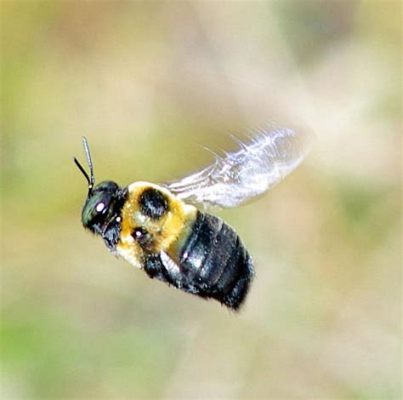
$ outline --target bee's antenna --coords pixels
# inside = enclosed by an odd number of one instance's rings
[[[89,188],[92,189],[95,183],[94,173],[93,169],[93,165],[90,152],[89,145],[87,140],[86,137],[83,137],[83,142],[84,148],[86,155],[87,161],[90,171]]]
[[[89,165],[90,175],[88,175],[88,174],[78,160],[74,157],[74,162],[85,177],[88,183],[88,189],[90,194],[95,184],[95,181],[93,169],[93,165],[89,148],[89,145],[87,140],[84,136],[83,139],[83,144],[86,156],[88,167]]]

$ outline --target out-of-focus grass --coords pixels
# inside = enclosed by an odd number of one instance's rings
[[[296,398],[398,398],[401,394],[401,106],[401,5],[397,2],[190,2],[186,3],[2,1],[1,6],[1,224],[1,372],[2,398]],[[219,214],[238,231],[255,260],[257,276],[243,311],[236,316],[213,302],[206,302],[149,280],[145,275],[107,253],[103,244],[82,230],[79,213],[86,193],[86,182],[72,162],[73,155],[84,160],[80,137],[85,134],[90,141],[97,180],[114,179],[124,185],[136,180],[165,181],[190,173],[213,159],[201,146],[217,151],[235,148],[229,133],[246,134],[246,127],[262,126],[270,121],[313,129],[317,137],[309,160],[281,185],[253,204]]]
[[[60,310],[40,304],[31,304],[30,308],[14,309],[12,317],[7,320],[2,333],[3,347],[3,360],[7,363],[9,373],[18,377],[17,381],[11,379],[11,384],[16,384],[16,389],[27,395],[33,392],[42,397],[50,398],[59,397],[62,392],[64,396],[92,397],[106,394],[114,395],[112,388],[108,388],[108,380],[112,381],[114,386],[123,385],[121,395],[129,396],[132,392],[141,397],[158,397],[166,384],[171,366],[170,359],[175,357],[180,348],[179,337],[174,329],[165,329],[163,342],[154,325],[130,327],[119,324],[105,328],[93,327],[89,333],[67,315],[60,315]],[[87,323],[94,324],[93,319],[89,316]],[[94,312],[98,312],[94,304]]]

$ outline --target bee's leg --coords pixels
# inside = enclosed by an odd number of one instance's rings
[[[159,280],[173,285],[177,287],[178,285],[176,281],[171,277],[169,273],[164,266],[162,262],[159,254],[148,254],[145,256],[144,269],[145,271],[150,278],[153,279],[155,278]]]

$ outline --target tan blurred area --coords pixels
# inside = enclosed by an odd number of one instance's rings
[[[401,399],[402,353],[401,151],[402,117],[402,4],[398,1],[247,1],[241,2],[29,1],[1,1],[1,399]],[[87,190],[85,180],[72,162],[73,155],[84,161],[81,138],[84,134],[90,142],[97,180],[113,179],[123,186],[137,180],[161,182],[185,176],[210,163],[213,157],[203,146],[215,151],[237,148],[230,134],[253,136],[253,129],[271,124],[307,129],[316,135],[310,156],[299,169],[265,196],[244,207],[217,213],[237,230],[254,259],[257,275],[243,310],[236,315],[213,301],[207,302],[159,283],[108,253],[103,243],[82,229],[80,215]]]

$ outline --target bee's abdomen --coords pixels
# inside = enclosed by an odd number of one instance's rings
[[[253,266],[251,258],[234,230],[220,219],[208,214],[198,212],[197,216],[190,234],[182,248],[179,259],[179,264],[182,274],[180,288],[203,297],[208,297],[216,299],[230,308],[238,309],[246,297],[253,275]]]

